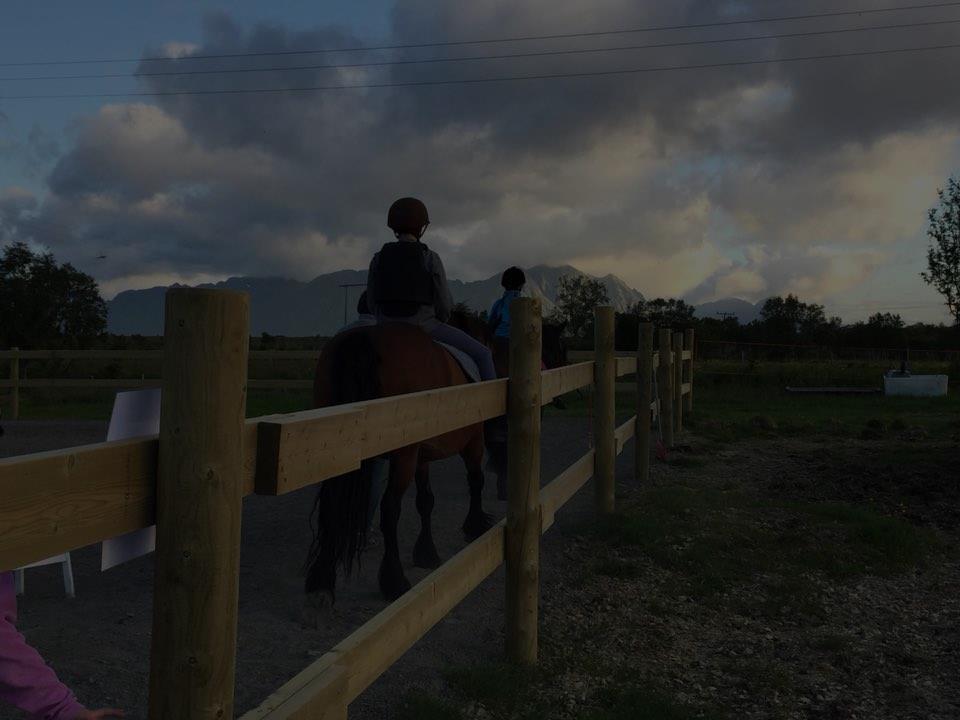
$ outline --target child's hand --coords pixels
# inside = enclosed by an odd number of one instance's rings
[[[96,710],[85,710],[76,716],[75,720],[99,720],[103,718],[116,717],[125,717],[124,710],[108,708],[103,708]]]

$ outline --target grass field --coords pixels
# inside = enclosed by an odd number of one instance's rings
[[[20,417],[25,420],[47,420],[60,419],[109,421],[116,392],[111,390],[89,389],[67,389],[55,390],[33,389],[21,392]],[[249,390],[248,394],[247,417],[254,417],[267,414],[292,412],[310,408],[312,393],[308,390]]]
[[[878,385],[881,368],[866,365],[830,367],[791,363],[748,368],[713,365],[696,377],[694,411],[667,462],[655,464],[650,486],[639,488],[621,480],[615,516],[564,528],[563,577],[542,589],[541,660],[536,670],[521,671],[498,662],[446,669],[443,694],[410,691],[402,718],[430,720],[569,718],[576,720],[837,717],[949,717],[960,706],[955,663],[942,661],[954,631],[944,631],[943,617],[960,617],[956,547],[960,485],[954,474],[960,430],[960,398],[886,398],[882,396],[797,396],[784,391],[786,385]],[[565,409],[548,408],[548,413],[590,414],[592,402],[586,393],[567,396]],[[632,413],[636,394],[623,382],[617,396],[619,414]]]
[[[787,386],[882,387],[881,374],[886,366],[879,363],[770,363],[748,366],[718,362],[698,365],[694,380],[695,411],[685,419],[684,425],[702,436],[721,441],[758,437],[799,437],[880,439],[885,437],[954,438],[960,431],[960,393],[955,382],[948,397],[939,398],[886,397],[882,395],[804,395],[787,393]],[[635,413],[636,395],[632,376],[618,380],[617,407],[620,414]],[[565,396],[565,410],[547,408],[550,414],[590,414],[592,404],[588,391]],[[949,371],[946,363],[915,366],[915,374],[945,374]]]

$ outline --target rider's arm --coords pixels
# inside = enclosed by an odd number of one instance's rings
[[[0,701],[14,705],[32,716],[57,720],[72,720],[85,710],[71,692],[57,677],[53,670],[45,664],[39,653],[29,645],[15,627],[16,605],[12,573],[0,573]]]
[[[445,323],[450,317],[454,303],[452,297],[446,277],[444,268],[441,259],[436,253],[431,251],[429,258],[430,268],[433,276],[435,292],[435,301],[434,305],[436,318]]]

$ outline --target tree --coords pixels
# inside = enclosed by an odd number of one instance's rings
[[[905,324],[900,315],[887,312],[883,313],[878,312],[867,319],[867,326],[877,330],[898,330],[903,328]]]
[[[107,310],[95,279],[66,263],[59,266],[51,253],[34,253],[24,242],[16,242],[3,248],[0,258],[0,311],[3,321],[0,325],[0,346],[41,347],[54,339],[67,338],[80,341],[100,335],[105,331]]]
[[[650,300],[646,300],[636,303],[631,311],[640,316],[643,320],[651,322],[658,327],[667,327],[688,326],[692,324],[695,312],[695,308],[681,299],[669,298],[657,298]]]
[[[594,307],[609,303],[609,296],[602,282],[583,275],[566,275],[559,279],[555,308],[550,320],[556,322],[566,322],[567,332],[575,338],[584,339],[591,337],[593,330]]]
[[[767,298],[762,307],[758,324],[769,342],[792,343],[800,340],[821,343],[829,341],[843,323],[839,317],[826,318],[823,305],[803,302],[790,293],[786,298],[778,297]]]
[[[954,319],[954,324],[960,329],[960,182],[951,176],[946,190],[938,189],[939,205],[929,210],[928,217],[929,224],[927,234],[931,241],[927,254],[928,270],[921,273],[921,277],[944,297],[949,311]]]

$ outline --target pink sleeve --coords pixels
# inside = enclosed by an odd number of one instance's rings
[[[53,670],[46,665],[38,652],[31,647],[15,627],[16,615],[16,601],[12,572],[2,572],[0,576],[0,701],[12,704],[36,718],[47,720],[74,720],[84,709],[71,692],[57,677]]]

